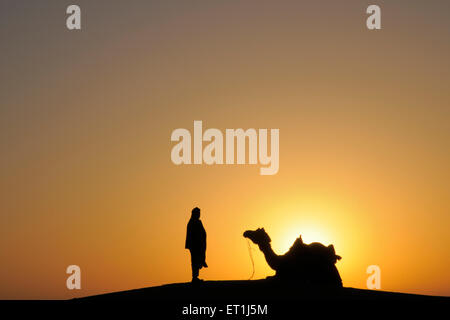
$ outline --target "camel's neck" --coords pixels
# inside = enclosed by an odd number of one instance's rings
[[[261,251],[262,251],[269,266],[274,270],[278,270],[279,265],[281,259],[279,255],[275,254],[275,253],[272,248],[270,242],[267,243],[258,245]]]

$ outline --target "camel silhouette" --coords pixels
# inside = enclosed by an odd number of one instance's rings
[[[276,271],[275,279],[278,279],[293,282],[307,286],[314,286],[318,285],[323,286],[338,287],[342,287],[342,280],[336,267],[335,263],[342,258],[335,254],[334,245],[325,246],[321,243],[315,242],[308,244],[303,243],[301,236],[295,240],[290,249],[283,255],[277,255],[273,250],[271,246],[271,240],[269,236],[263,228],[259,228],[253,231],[249,230],[244,232],[243,236],[249,239],[258,246],[264,255],[269,266]]]

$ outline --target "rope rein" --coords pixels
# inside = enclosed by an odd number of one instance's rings
[[[252,273],[249,279],[247,280],[251,280],[253,277],[255,273],[255,269],[254,260],[253,258],[251,245],[249,240],[247,237],[248,250],[252,265]]]

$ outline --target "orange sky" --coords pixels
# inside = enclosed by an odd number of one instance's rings
[[[1,69],[0,158],[0,298],[66,298],[190,280],[189,254],[184,248],[185,229],[192,207],[199,206],[208,236],[207,262],[210,267],[200,272],[203,279],[247,279],[253,272],[243,231],[265,226],[276,252],[283,253],[300,233],[306,242],[333,243],[342,260],[337,264],[345,286],[365,288],[367,265],[380,265],[382,290],[429,294],[450,295],[449,255],[450,197],[450,126],[450,61],[450,26],[448,1],[400,1],[382,4],[382,31],[368,31],[365,27],[367,1],[346,1],[344,5],[331,0],[313,4],[300,1],[199,1],[195,4],[140,1],[119,4],[108,1],[77,1],[82,8],[83,30],[69,33],[65,28],[65,3],[12,1],[2,2],[0,11],[2,49]],[[260,165],[176,166],[170,161],[171,132],[178,127],[193,130],[193,120],[202,120],[205,128],[280,128],[280,170],[275,176],[260,176]],[[82,291],[67,291],[65,270],[70,263],[82,267]],[[254,244],[255,279],[273,274]]]

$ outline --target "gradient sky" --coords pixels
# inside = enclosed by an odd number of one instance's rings
[[[184,248],[185,229],[192,207],[199,206],[208,236],[207,269],[200,272],[204,279],[246,279],[253,273],[243,230],[266,227],[276,252],[283,253],[300,233],[306,242],[333,243],[342,260],[337,264],[345,286],[365,288],[367,265],[380,265],[382,290],[429,294],[450,295],[450,169],[450,33],[450,1],[246,1],[0,1],[0,131],[0,298],[66,298],[190,280],[190,256]],[[259,165],[175,166],[170,159],[170,133],[177,128],[193,129],[193,120],[202,120],[205,128],[280,128],[280,171],[274,176],[259,176]],[[82,8],[82,31],[67,31],[65,8],[75,2]],[[378,4],[382,7],[382,31],[368,31],[365,25],[367,5]],[[81,266],[82,290],[69,291],[66,287],[66,266],[73,264]],[[273,274],[254,244],[255,279]]]

